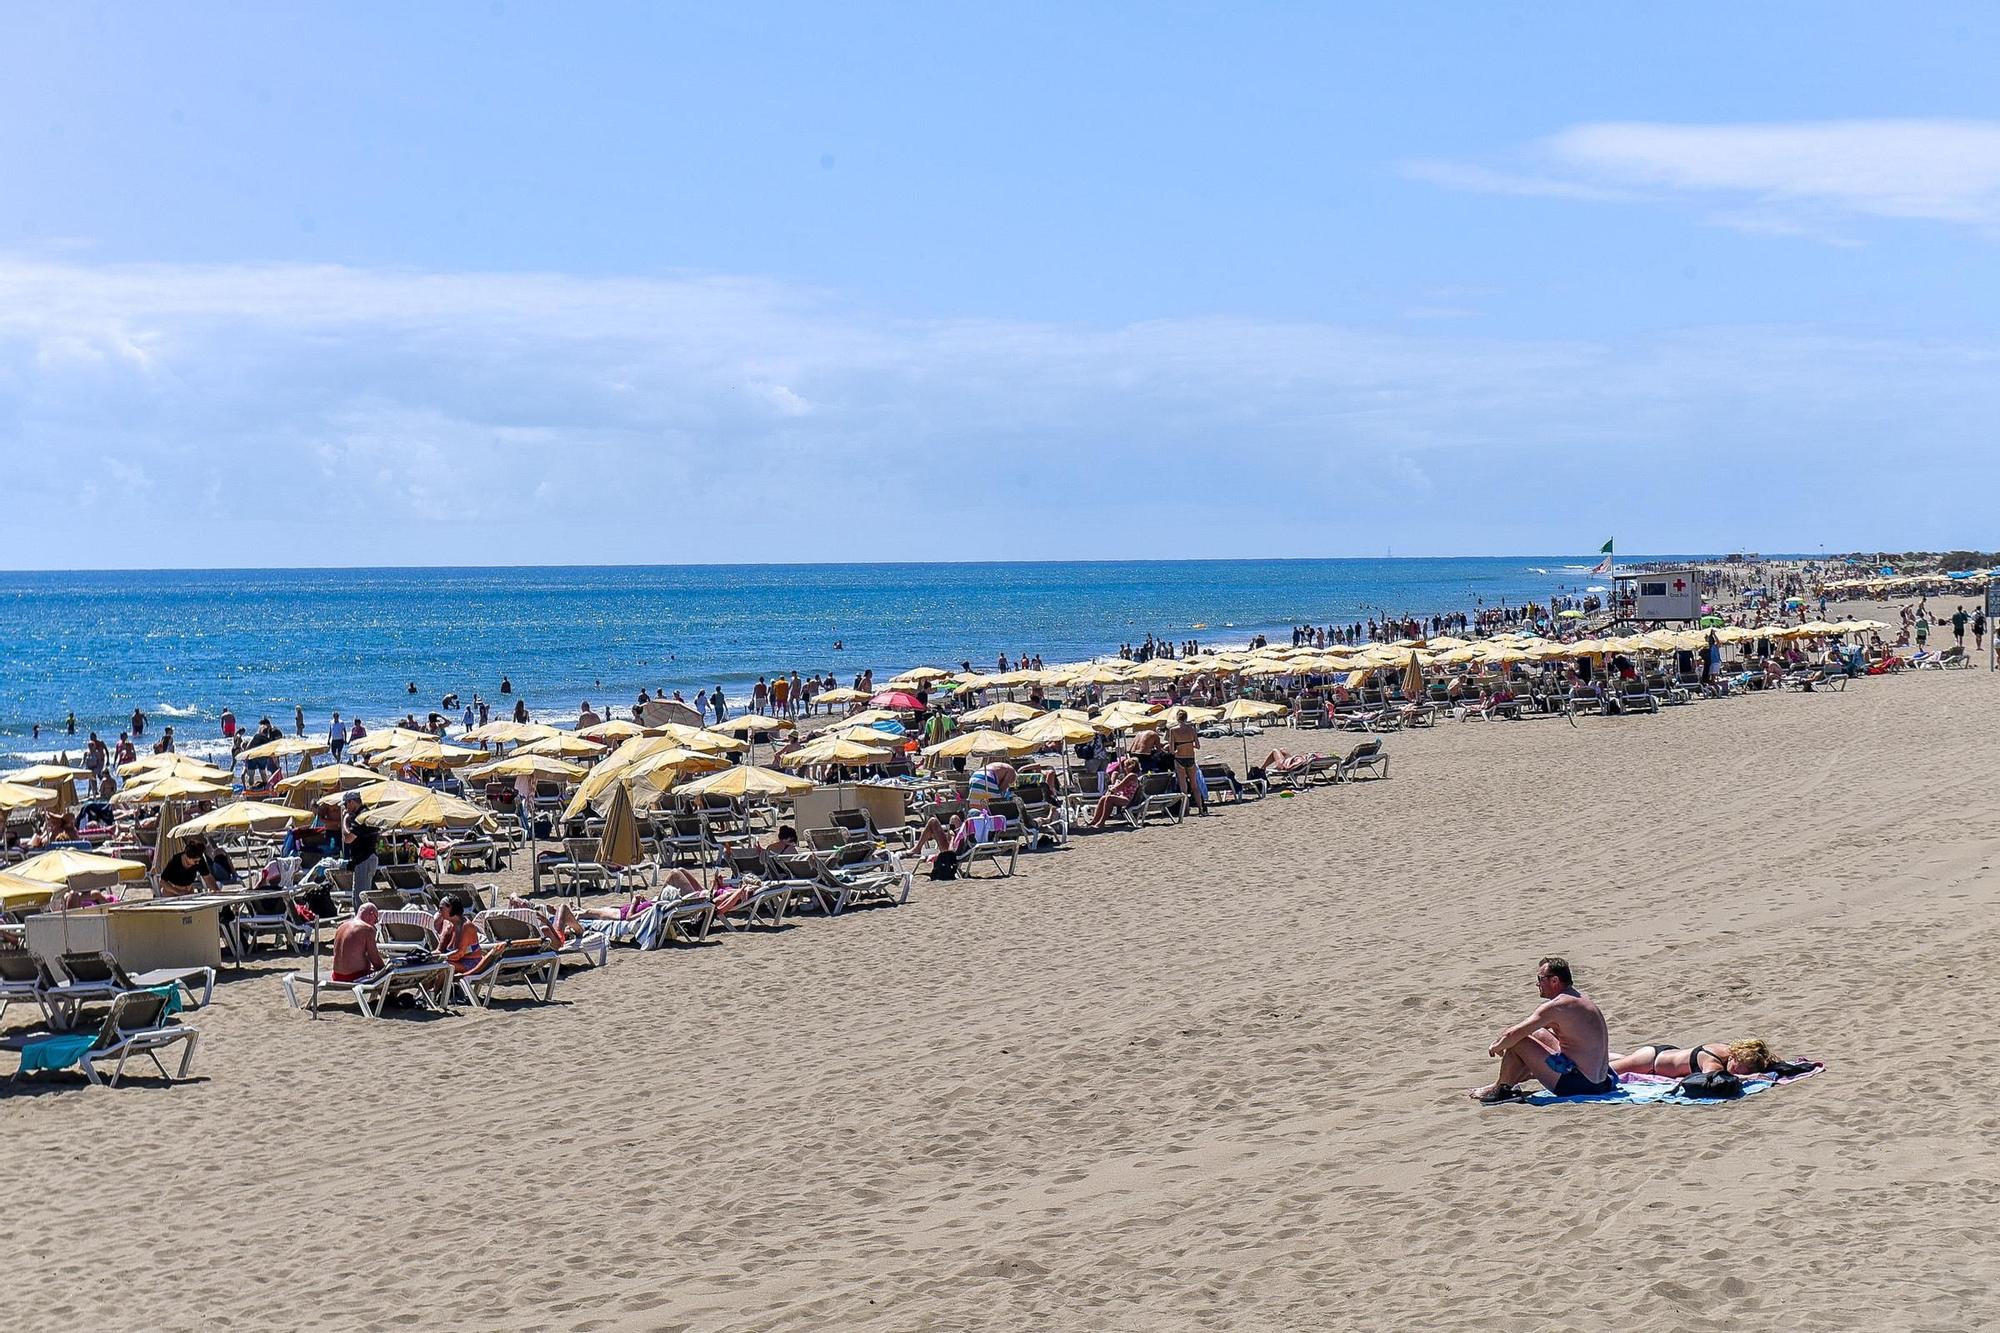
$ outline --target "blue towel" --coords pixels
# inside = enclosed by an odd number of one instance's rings
[[[163,996],[167,1002],[163,1012],[163,1017],[174,1015],[182,1012],[185,1007],[181,986],[170,983],[165,985],[147,988],[153,993]]]
[[[1617,1089],[1608,1093],[1560,1097],[1543,1090],[1522,1099],[1528,1104],[1543,1105],[1576,1103],[1630,1105],[1652,1105],[1665,1104],[1715,1106],[1742,1099],[1693,1098],[1677,1094],[1678,1079],[1644,1075],[1625,1075]],[[1813,1068],[1804,1074],[1773,1080],[1766,1078],[1744,1078],[1743,1083],[1744,1097],[1752,1096],[1778,1086],[1810,1077],[1825,1067],[1815,1062]]]
[[[25,1073],[41,1070],[58,1070],[76,1064],[81,1056],[95,1043],[95,1034],[58,1034],[28,1042],[20,1049],[20,1072]]]

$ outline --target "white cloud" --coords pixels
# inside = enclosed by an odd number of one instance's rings
[[[1852,218],[1919,220],[1991,230],[2000,224],[2000,121],[1904,119],[1720,125],[1662,124],[1613,122],[1573,126],[1512,153],[1519,165],[1494,166],[1443,162],[1405,163],[1404,174],[1451,188],[1491,193],[1527,194],[1595,201],[1689,200],[1708,207],[1704,220],[1748,230],[1842,240],[1829,224]]]
[[[1809,521],[1895,544],[1875,515],[1916,523],[1994,472],[1986,442],[2000,411],[2000,354],[1985,344],[1869,342],[1792,329],[1700,330],[1614,341],[1497,338],[1226,318],[1160,320],[1121,326],[896,317],[781,283],[711,277],[582,278],[556,274],[439,274],[307,266],[116,266],[0,260],[0,461],[7,467],[12,546],[57,565],[147,563],[198,533],[215,563],[278,564],[310,536],[312,557],[366,563],[1052,557],[1481,550],[1495,533],[1561,550],[1571,527],[1647,514],[1685,545],[1702,525],[1721,528],[1713,544],[1781,545],[1762,495],[1837,476],[1869,480],[1816,498]],[[75,344],[104,354],[49,358],[45,349]],[[1868,460],[1894,450],[1898,467],[1879,471]]]

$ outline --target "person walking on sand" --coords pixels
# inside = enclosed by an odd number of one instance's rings
[[[1987,629],[1987,621],[1984,609],[1980,608],[1975,611],[1971,626],[1975,641],[1975,651],[1984,651],[1984,640]]]
[[[1961,604],[1956,610],[1950,619],[1958,649],[1962,652],[1967,629],[1970,617]]]
[[[1609,1064],[1608,1024],[1598,1006],[1575,988],[1570,967],[1564,958],[1550,955],[1539,960],[1535,983],[1543,1002],[1526,1018],[1501,1033],[1487,1052],[1501,1061],[1496,1081],[1468,1095],[1486,1105],[1520,1098],[1518,1083],[1532,1077],[1558,1097],[1611,1093],[1619,1083]]]

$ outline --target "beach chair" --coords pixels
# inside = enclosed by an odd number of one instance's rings
[[[1384,752],[1380,741],[1367,741],[1356,746],[1345,756],[1339,759],[1335,765],[1333,781],[1355,781],[1364,769],[1373,777],[1386,779],[1389,775],[1390,756]]]
[[[100,951],[61,954],[58,966],[67,979],[62,984],[44,989],[49,1004],[62,1007],[71,1018],[85,1004],[114,999],[119,995],[166,986],[180,986],[185,992],[189,1008],[204,1007],[212,998],[216,975],[213,967],[163,968],[130,975],[112,954]]]
[[[1605,712],[1604,699],[1595,686],[1573,686],[1564,698],[1565,712],[1573,718],[1579,715],[1596,714],[1601,715]]]
[[[15,1075],[16,1082],[36,1069],[59,1069],[75,1062],[92,1085],[108,1086],[97,1066],[115,1061],[107,1084],[116,1088],[129,1059],[140,1054],[151,1060],[167,1082],[188,1078],[199,1037],[198,1031],[168,1018],[169,997],[149,990],[116,996],[95,1037],[79,1049],[76,1044],[87,1039],[73,1035],[57,1035],[33,1039],[21,1045],[21,1064]],[[169,1074],[157,1053],[175,1043],[183,1046],[177,1073]]]
[[[1199,764],[1199,773],[1208,790],[1210,799],[1214,800],[1218,791],[1226,791],[1232,804],[1242,803],[1247,800],[1260,799],[1268,793],[1270,783],[1265,779],[1240,778],[1225,762],[1207,759]]]
[[[293,903],[284,897],[275,895],[267,898],[256,899],[242,905],[226,928],[233,938],[233,953],[239,959],[247,955],[260,936],[269,935],[295,951],[303,952],[309,949],[314,938],[312,930],[297,915]]]
[[[550,1003],[560,973],[561,955],[537,942],[530,944],[499,944],[483,952],[478,964],[469,971],[455,974],[454,983],[459,993],[468,1003],[481,1008],[490,1007],[495,989],[503,985],[526,986],[530,999],[539,1003]]]
[[[1002,875],[1011,877],[1016,871],[1025,833],[1019,803],[1009,798],[990,799],[984,815],[1002,821],[983,838],[965,843],[959,850],[960,874],[970,878],[973,867],[980,862],[991,862]],[[1006,867],[1001,869],[1003,859]]]
[[[701,944],[707,940],[715,919],[715,904],[706,893],[669,899],[657,900],[636,915],[617,921],[586,920],[582,923],[586,933],[609,944],[627,944],[649,951],[663,948],[670,944]]]
[[[475,923],[484,937],[494,944],[535,945],[552,950],[563,958],[576,957],[589,966],[602,967],[608,965],[608,941],[598,937],[580,938],[556,945],[550,943],[546,935],[548,920],[535,910],[522,908],[497,908],[480,914]]]
[[[712,846],[707,837],[701,814],[690,812],[678,812],[668,820],[659,837],[662,868],[704,868],[711,864]]]
[[[1323,704],[1317,701],[1310,703],[1301,703],[1296,710],[1294,717],[1295,726],[1300,729],[1324,727],[1327,723],[1327,713]]]
[[[1187,797],[1179,788],[1175,775],[1170,773],[1150,773],[1142,777],[1139,789],[1130,809],[1135,824],[1142,826],[1155,815],[1164,815],[1177,824],[1184,821],[1187,808]]]
[[[610,887],[612,877],[609,869],[595,860],[597,845],[595,840],[587,838],[569,838],[564,841],[565,859],[554,863],[550,868],[553,882],[558,888],[566,884],[579,895],[587,885],[601,890]]]
[[[46,989],[55,984],[47,969],[34,955],[17,948],[0,949],[0,1017],[11,1003],[33,1002],[44,1021],[54,1024],[54,1017],[45,995]]]
[[[309,973],[291,972],[282,981],[289,1008],[305,1008],[315,989],[321,998],[353,999],[365,1018],[377,1019],[396,996],[406,994],[415,996],[422,1007],[433,1012],[445,1012],[450,997],[454,974],[450,963],[431,956],[389,962],[390,966],[357,980],[336,982],[324,972],[316,981]]]
[[[397,909],[378,910],[376,928],[378,947],[387,958],[436,952],[440,943],[433,925],[434,915],[426,911]]]
[[[907,902],[912,887],[913,873],[901,869],[895,860],[886,860],[874,855],[873,850],[856,845],[846,850],[831,862],[817,863],[812,870],[812,898],[826,915],[835,916],[855,905],[900,905]],[[775,871],[782,873],[798,867],[786,866],[782,858],[771,857]]]
[[[1293,771],[1295,780],[1294,789],[1330,785],[1338,780],[1339,756],[1333,754],[1313,755],[1303,766]]]

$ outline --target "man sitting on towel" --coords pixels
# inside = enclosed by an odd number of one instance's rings
[[[1469,1094],[1483,1104],[1514,1100],[1522,1095],[1516,1085],[1523,1079],[1533,1078],[1557,1096],[1602,1094],[1615,1090],[1619,1081],[1608,1065],[1608,1025],[1597,1005],[1574,987],[1569,965],[1562,957],[1550,956],[1539,960],[1536,983],[1543,1002],[1530,1016],[1501,1033],[1488,1052],[1502,1061],[1495,1082]]]

